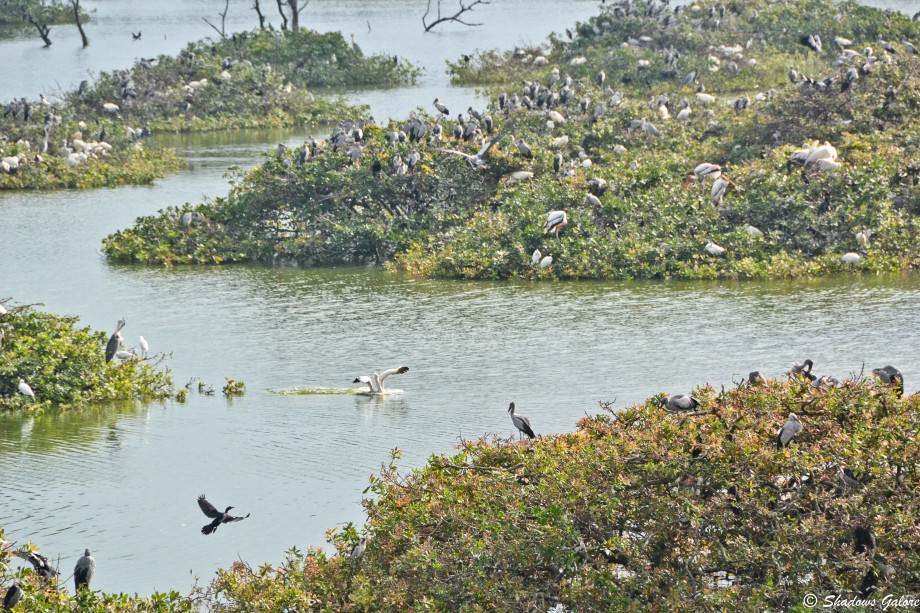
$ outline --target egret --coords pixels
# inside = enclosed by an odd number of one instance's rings
[[[560,210],[558,211],[550,211],[547,215],[547,220],[543,229],[543,233],[553,232],[558,239],[559,231],[568,224],[566,212]]]
[[[584,201],[585,204],[593,207],[598,208],[602,206],[600,199],[592,194],[586,194]]]
[[[118,323],[115,333],[112,335],[107,343],[105,351],[105,361],[110,362],[118,349],[119,344],[122,339],[120,332],[126,324],[126,323],[123,317]]]
[[[855,237],[860,247],[865,248],[869,245],[869,238],[871,233],[866,230],[862,230],[857,233]]]
[[[449,116],[450,113],[447,107],[440,103],[438,98],[435,98],[433,103],[437,110],[443,114]]]
[[[533,266],[537,266],[541,260],[542,258],[542,254],[540,250],[536,249],[533,253],[531,258]]]
[[[199,507],[206,516],[214,519],[211,523],[204,526],[201,529],[202,534],[208,535],[216,531],[220,524],[241,521],[249,517],[250,513],[243,517],[238,517],[229,515],[229,511],[234,507],[229,505],[224,512],[221,512],[209,502],[203,494],[197,498]]]
[[[789,445],[798,433],[801,432],[803,428],[801,423],[794,413],[789,413],[786,423],[782,427],[777,434],[777,448],[781,449]]]
[[[720,256],[726,254],[726,249],[711,241],[706,243],[704,248],[707,253],[714,256]]]
[[[4,315],[8,314],[8,311],[3,304],[0,304],[0,315]]]
[[[368,385],[369,390],[363,390],[367,393],[381,394],[385,392],[383,381],[389,376],[397,374],[403,374],[409,371],[409,368],[405,366],[400,366],[386,370],[381,373],[375,373],[370,376],[360,376],[354,379],[352,383],[363,383]]]
[[[513,424],[519,431],[519,441],[524,433],[531,439],[534,439],[536,436],[532,428],[531,422],[527,417],[515,414],[515,403],[511,402],[507,411],[510,413]]]
[[[552,265],[553,261],[553,256],[547,255],[540,260],[539,264],[539,268],[543,270],[547,269]]]
[[[138,357],[132,351],[118,350],[115,355],[116,358],[120,360],[125,360]]]
[[[861,260],[861,256],[857,253],[853,252],[849,252],[840,257],[840,261],[845,264],[851,264],[859,262]]]
[[[74,580],[76,590],[78,593],[81,587],[88,589],[95,570],[95,561],[92,557],[89,549],[85,549],[84,555],[78,560],[74,569]]]
[[[145,336],[140,336],[139,339],[139,344],[141,348],[144,353],[145,358],[146,357],[149,350],[149,346],[148,341],[143,337]]]
[[[352,549],[350,553],[350,558],[357,560],[361,558],[364,554],[366,549],[367,541],[367,537],[361,537],[359,541]]]
[[[12,610],[21,599],[23,595],[23,592],[19,585],[14,583],[7,591],[3,600],[3,608],[6,610]]]
[[[18,390],[20,394],[30,397],[34,399],[35,395],[30,385],[20,378],[18,386]]]
[[[451,153],[462,156],[467,159],[468,164],[474,169],[478,169],[486,167],[485,160],[490,150],[500,139],[503,135],[498,135],[482,147],[475,155],[471,155],[464,152],[447,149],[435,149],[438,151],[447,153]]]
[[[897,368],[891,365],[884,366],[886,367],[873,369],[872,373],[878,377],[884,385],[894,387],[898,397],[903,397],[904,388],[903,375]]]

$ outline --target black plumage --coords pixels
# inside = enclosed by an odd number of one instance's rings
[[[203,494],[197,498],[199,506],[204,514],[213,520],[210,524],[203,526],[201,530],[203,534],[208,535],[214,532],[220,524],[241,521],[249,517],[250,513],[243,517],[232,516],[228,513],[234,506],[228,506],[224,512],[221,512],[209,502]]]
[[[23,591],[18,584],[13,584],[7,591],[3,601],[3,608],[7,610],[12,610],[21,599],[23,595]]]

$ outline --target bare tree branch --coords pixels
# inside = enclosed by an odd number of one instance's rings
[[[285,0],[276,0],[277,7],[282,19],[281,29],[286,31],[288,23],[288,19],[284,11],[283,7]]]
[[[40,36],[44,42],[46,47],[50,46],[52,42],[49,37],[50,26],[37,22],[34,18],[31,13],[25,12],[24,16],[28,22],[32,24],[37,29]]]
[[[286,0],[291,9],[291,29],[295,31],[299,29],[299,15],[301,11],[309,5],[310,0],[305,1],[302,6],[298,6],[300,0]]]
[[[256,12],[258,16],[259,22],[259,26],[260,30],[265,30],[265,17],[261,11],[260,4],[259,0],[254,0],[253,8]]]
[[[219,13],[221,17],[221,26],[219,29],[212,23],[206,18],[201,18],[221,36],[221,38],[226,38],[225,28],[225,24],[226,16],[228,12],[229,8],[229,0],[225,0],[225,7],[223,12]]]
[[[453,22],[472,27],[481,26],[481,23],[471,23],[464,21],[461,17],[464,13],[471,12],[476,5],[486,5],[490,4],[490,0],[474,0],[468,4],[464,4],[463,0],[458,0],[459,8],[453,15],[446,16],[442,16],[441,9],[441,0],[437,0],[437,17],[429,24],[427,20],[431,7],[431,0],[428,0],[426,11],[422,18],[423,25],[426,32],[430,32],[435,26],[447,22]]]

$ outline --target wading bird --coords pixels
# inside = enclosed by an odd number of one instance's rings
[[[139,339],[139,344],[141,348],[144,353],[145,358],[146,357],[149,350],[149,345],[148,341],[143,337],[145,336],[140,336]]]
[[[8,590],[5,595],[3,602],[3,608],[6,610],[12,610],[21,599],[23,594],[23,592],[19,585],[14,583]]]
[[[126,322],[123,317],[117,324],[116,330],[107,343],[105,351],[105,361],[110,363],[118,349],[119,344],[122,339],[120,332],[126,324]]]
[[[214,519],[211,523],[204,526],[201,529],[202,534],[208,535],[216,531],[217,527],[221,524],[235,522],[248,518],[250,513],[243,517],[238,517],[229,515],[229,511],[234,507],[229,505],[224,512],[221,512],[209,502],[203,494],[197,498],[199,507],[206,516]]]
[[[659,396],[659,403],[661,407],[673,412],[695,410],[699,405],[699,401],[690,395],[679,394],[667,396]]]
[[[568,222],[566,212],[561,210],[559,211],[550,211],[547,215],[547,220],[543,229],[543,234],[553,232],[557,238],[561,229],[566,226]]]
[[[468,164],[474,169],[479,169],[486,166],[485,161],[490,149],[499,141],[502,135],[498,135],[482,147],[474,156],[460,151],[448,149],[436,149],[437,151],[459,155],[467,159]]]
[[[447,107],[440,103],[438,98],[435,98],[433,103],[437,110],[441,113],[448,116],[451,115]]]
[[[74,569],[74,576],[75,588],[78,593],[82,586],[88,590],[94,573],[95,569],[95,561],[92,557],[89,549],[85,549],[84,555],[77,562]]]
[[[366,537],[361,537],[359,541],[352,549],[350,553],[350,558],[357,560],[361,558],[364,554],[366,549],[367,539]]]
[[[886,385],[894,388],[898,397],[903,397],[904,388],[903,375],[896,367],[890,365],[884,366],[886,367],[873,369],[872,373],[877,376],[878,376],[882,383]]]
[[[353,383],[365,383],[370,388],[365,392],[379,394],[385,392],[383,382],[388,377],[395,374],[403,374],[409,371],[409,367],[403,366],[389,369],[379,374],[375,372],[370,376],[360,376],[354,379]]]
[[[786,422],[778,432],[776,441],[778,450],[788,446],[798,433],[802,431],[803,428],[801,423],[794,413],[790,413]]]
[[[35,397],[34,392],[28,383],[27,383],[22,379],[19,380],[18,389],[19,393],[23,395],[28,396],[34,399]]]
[[[510,413],[513,424],[519,431],[519,441],[524,433],[531,439],[534,439],[536,436],[532,428],[531,422],[527,417],[515,414],[515,403],[511,401],[508,411]]]

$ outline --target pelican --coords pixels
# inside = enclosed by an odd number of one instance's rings
[[[877,376],[878,376],[882,383],[888,386],[894,387],[898,398],[903,396],[904,389],[903,374],[895,367],[890,365],[884,366],[886,367],[873,369],[872,373]]]
[[[243,517],[238,517],[229,515],[229,511],[234,507],[229,505],[224,512],[221,512],[208,501],[206,499],[205,495],[201,494],[197,499],[199,507],[206,516],[214,520],[200,529],[203,534],[208,535],[216,531],[220,524],[241,521],[249,517],[250,513]]]
[[[547,220],[543,229],[543,233],[554,232],[557,238],[560,230],[567,225],[568,222],[566,212],[561,210],[559,211],[550,211],[547,215]]]
[[[75,567],[74,572],[75,589],[78,593],[81,587],[88,589],[95,570],[95,562],[89,549],[85,549],[84,555],[78,561]]]
[[[107,343],[105,351],[105,361],[110,362],[117,352],[119,344],[122,339],[120,332],[126,324],[126,323],[123,317],[118,323],[115,333],[112,335]]]
[[[486,167],[485,160],[490,150],[500,139],[502,135],[498,135],[482,147],[474,156],[460,151],[448,149],[435,149],[438,151],[447,153],[451,153],[462,156],[467,159],[468,164],[474,169],[478,169]]]
[[[139,344],[145,356],[145,358],[149,350],[149,345],[147,340],[142,336],[140,336],[139,339]]]
[[[447,107],[440,103],[438,98],[435,98],[433,103],[437,110],[443,114],[449,116],[450,113]]]
[[[409,371],[409,368],[405,366],[399,366],[399,367],[388,369],[379,374],[375,372],[372,376],[360,376],[354,379],[352,383],[363,383],[368,385],[369,390],[361,390],[365,393],[380,394],[385,394],[383,382],[387,377],[396,374],[403,374]]]
[[[801,423],[794,413],[789,413],[787,421],[777,433],[777,448],[781,449],[789,445],[790,443],[803,428]]]
[[[511,402],[507,411],[510,413],[513,424],[519,431],[519,441],[524,433],[531,439],[534,439],[536,436],[533,430],[529,418],[515,414],[515,403]]]
[[[35,397],[34,391],[32,390],[31,386],[22,379],[19,380],[18,389],[19,393],[23,395],[28,396],[34,399]]]

